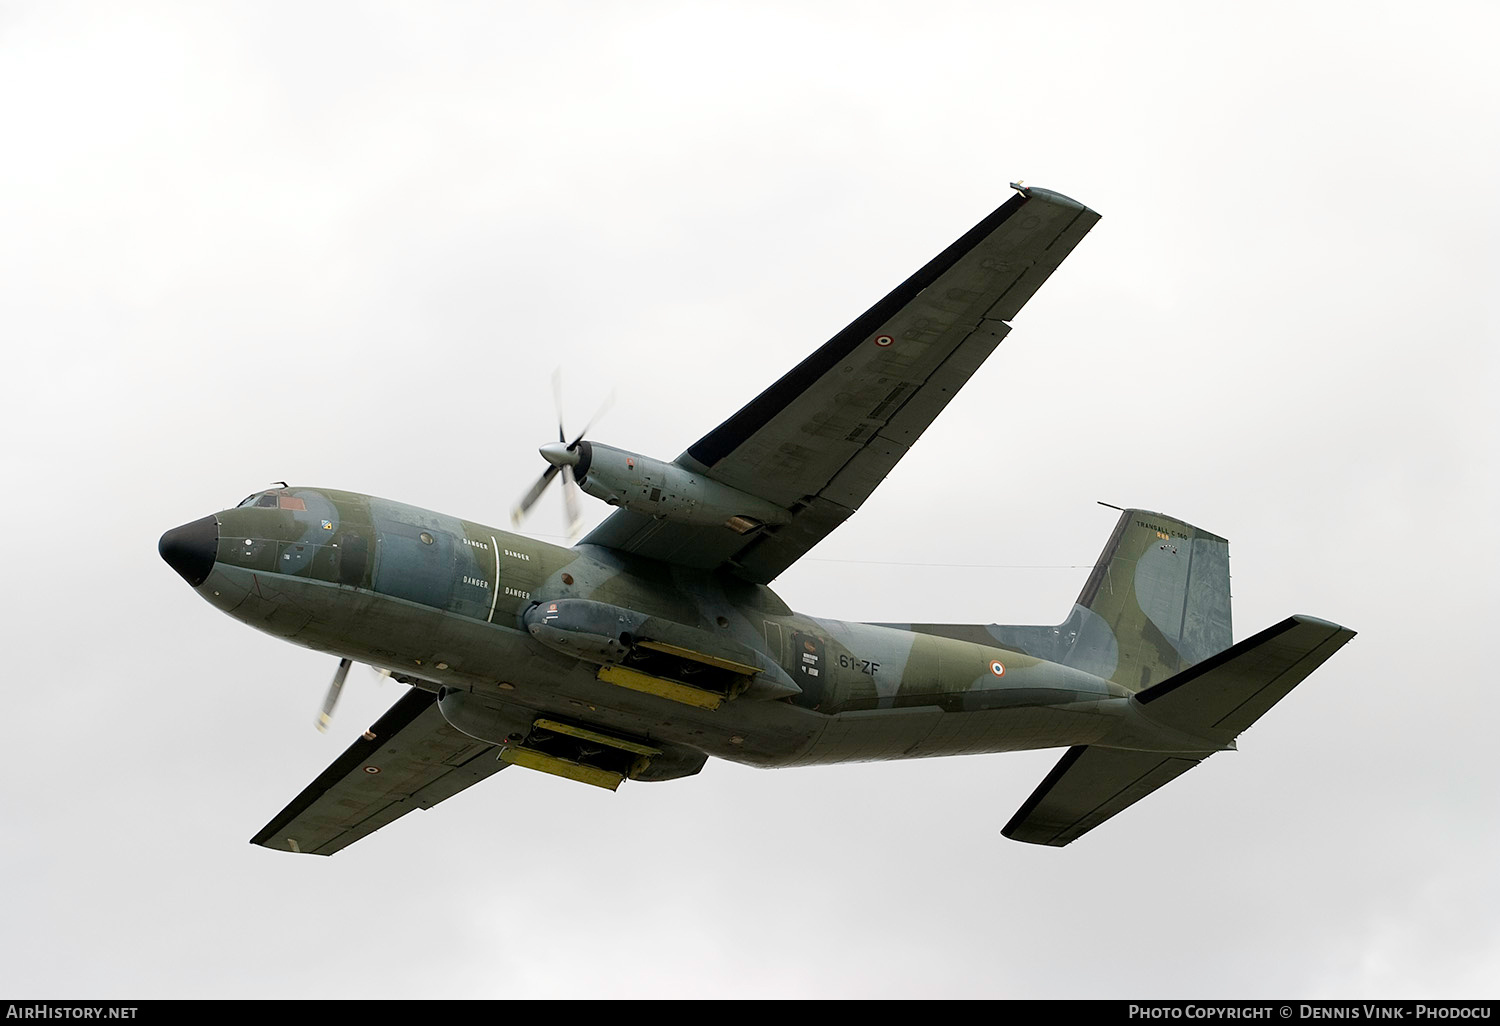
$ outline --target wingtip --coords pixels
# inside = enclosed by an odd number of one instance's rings
[[[1055,191],[1037,187],[1025,185],[1023,181],[1018,180],[1010,183],[1010,187],[1015,190],[1024,198],[1044,201],[1055,205],[1080,211],[1088,211],[1098,217],[1097,212],[1091,211],[1082,203],[1070,197]]]
[[[1324,628],[1331,631],[1343,633],[1352,639],[1358,632],[1344,625],[1306,614],[1294,614],[1290,619],[1300,624]]]

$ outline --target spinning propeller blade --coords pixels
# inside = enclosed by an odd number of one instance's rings
[[[559,468],[555,465],[550,465],[528,492],[512,511],[512,523],[518,526],[531,508],[544,492],[552,480],[558,473]]]
[[[315,724],[320,732],[326,732],[335,706],[352,663],[351,659],[343,658],[340,662],[325,698],[322,709]]]
[[[581,530],[582,520],[576,495],[580,490],[575,480],[572,466],[565,463],[562,467],[564,509],[567,527],[567,536],[570,543],[576,540]]]

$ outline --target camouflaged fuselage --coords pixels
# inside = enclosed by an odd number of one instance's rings
[[[764,767],[1008,751],[1094,743],[1129,715],[1129,691],[1091,674],[1009,649],[880,626],[815,618],[793,612],[770,589],[728,575],[687,570],[594,547],[563,548],[458,518],[351,492],[297,488],[283,493],[304,509],[241,507],[220,512],[215,564],[197,591],[220,609],[249,625],[310,648],[379,666],[432,691],[444,686],[543,715],[586,720],[601,727],[683,746],[734,761]],[[529,634],[522,618],[538,603],[583,598],[660,618],[759,654],[767,676],[794,683],[797,693],[765,701],[748,694],[713,709],[700,709],[595,679],[599,665],[544,646]]]

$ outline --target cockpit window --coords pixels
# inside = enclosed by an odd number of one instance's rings
[[[275,508],[303,512],[307,509],[305,501],[301,498],[282,492],[259,493],[249,496],[240,502],[237,508],[253,507],[262,508]]]

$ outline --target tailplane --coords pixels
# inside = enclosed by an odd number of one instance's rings
[[[1128,742],[1139,747],[1075,746],[1068,751],[1002,831],[1005,836],[1024,842],[1060,846],[1072,841],[1219,751],[1234,747],[1234,739],[1355,635],[1350,629],[1310,617],[1296,615],[1140,693],[1131,700],[1144,713],[1145,727],[1130,727],[1137,735]],[[1144,750],[1152,723],[1177,736],[1200,738],[1200,747],[1190,750]]]
[[[1111,680],[1132,693],[1115,728],[1096,744],[1071,747],[1002,831],[1008,837],[1033,844],[1065,845],[1221,750],[1233,749],[1236,737],[1355,635],[1350,629],[1311,617],[1295,616],[1235,645],[1232,641],[1227,540],[1172,517],[1132,508],[1123,512],[1066,620],[1056,626],[912,624],[910,630],[1007,648]]]

